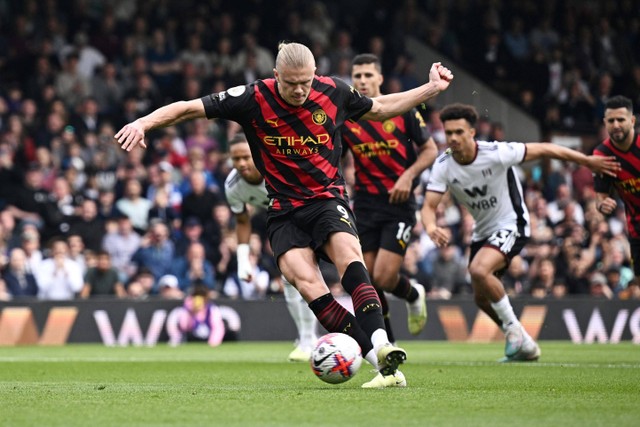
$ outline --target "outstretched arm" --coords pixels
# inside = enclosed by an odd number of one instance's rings
[[[114,137],[125,151],[131,151],[136,145],[140,145],[146,149],[146,143],[144,142],[145,132],[158,128],[166,127],[183,121],[206,117],[205,112],[204,105],[200,99],[196,99],[188,101],[178,101],[159,108],[149,114],[134,121],[124,126]]]
[[[373,98],[373,105],[370,111],[360,118],[365,120],[382,121],[402,114],[435,96],[447,89],[453,78],[451,71],[438,62],[433,64],[429,73],[429,82],[418,87],[407,91],[391,94],[384,95]]]
[[[536,160],[542,158],[554,158],[560,160],[570,161],[582,165],[586,166],[594,172],[607,174],[615,177],[620,169],[620,165],[616,160],[614,156],[605,157],[601,156],[589,156],[572,149],[550,143],[527,143],[526,146],[527,151],[525,156],[524,161]]]

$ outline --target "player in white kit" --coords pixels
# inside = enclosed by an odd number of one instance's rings
[[[493,319],[505,333],[506,341],[504,361],[533,361],[538,359],[541,353],[538,345],[526,332],[515,315],[500,279],[511,259],[519,253],[530,236],[530,221],[521,186],[513,167],[523,162],[547,157],[574,162],[587,166],[594,172],[614,175],[620,166],[613,157],[587,156],[577,151],[548,143],[511,143],[476,141],[474,128],[478,115],[473,105],[453,104],[444,108],[440,114],[444,127],[448,148],[433,165],[421,214],[425,230],[438,247],[449,245],[449,231],[436,225],[436,208],[447,190],[468,210],[475,220],[469,263],[469,270],[477,306]]]
[[[250,261],[250,252],[249,241],[252,229],[250,215],[247,209],[247,204],[262,209],[267,209],[269,202],[263,178],[254,165],[248,143],[242,134],[237,134],[230,142],[230,155],[234,168],[230,173],[225,181],[225,194],[230,208],[236,219],[236,231],[238,240],[237,259],[239,280],[250,280],[253,271],[253,267]],[[288,359],[295,362],[305,362],[309,361],[312,349],[317,339],[317,318],[297,290],[283,277],[284,285],[284,294],[288,309],[297,327],[298,335],[296,346],[293,351],[289,354]]]

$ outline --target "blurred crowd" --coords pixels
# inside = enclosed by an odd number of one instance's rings
[[[523,0],[514,2],[497,0],[470,0],[440,1],[405,1],[398,13],[402,23],[402,33],[412,35],[464,66],[469,71],[506,96],[538,120],[546,134],[553,131],[569,131],[575,134],[590,134],[596,132],[603,116],[605,102],[611,95],[622,94],[632,99],[635,111],[640,111],[640,8],[635,0],[606,1],[560,0]]]
[[[268,1],[250,0],[229,6],[220,1],[120,0],[58,0],[10,2],[0,0],[0,269],[0,299],[27,297],[62,299],[107,295],[123,298],[184,298],[192,289],[206,287],[211,298],[259,299],[282,294],[282,283],[266,240],[264,212],[253,215],[252,258],[256,271],[249,284],[235,275],[235,224],[224,198],[224,181],[231,168],[226,154],[227,142],[238,129],[234,122],[198,120],[147,134],[148,149],[123,153],[112,138],[121,126],[171,101],[195,98],[271,75],[278,40],[296,40],[310,45],[316,57],[319,75],[335,75],[349,82],[351,58],[358,52],[372,52],[382,58],[386,93],[412,88],[424,78],[403,46],[403,35],[414,35],[477,74],[538,118],[546,132],[559,129],[591,133],[602,139],[601,106],[610,93],[631,96],[640,112],[639,11],[632,1],[611,2],[535,1],[405,1],[393,8],[386,1],[284,1],[275,9]],[[583,168],[553,162],[520,171],[534,225],[534,237],[503,278],[510,294],[556,299],[574,293],[609,298],[640,298],[639,284],[633,283],[622,209],[608,219],[596,211],[591,173]],[[452,199],[441,210],[439,221],[450,228],[457,239],[447,248],[436,249],[418,225],[405,260],[404,272],[427,287],[432,299],[471,293],[466,268],[472,220]],[[504,140],[504,125],[484,117],[478,124],[478,139]],[[436,105],[422,111],[438,144],[444,150],[444,136]]]

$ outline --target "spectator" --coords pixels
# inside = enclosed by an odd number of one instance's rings
[[[87,77],[81,74],[79,68],[79,56],[76,51],[72,51],[65,57],[63,71],[57,75],[55,82],[55,87],[56,95],[62,99],[67,107],[72,109],[79,105],[80,101],[90,95],[91,88]]]
[[[443,247],[434,249],[436,253],[433,263],[433,273],[431,276],[431,289],[427,297],[437,299],[450,299],[452,295],[467,294],[471,291],[466,279],[466,275],[465,260],[459,248],[452,244]]]
[[[129,217],[135,230],[140,234],[144,234],[148,227],[148,218],[149,210],[152,206],[152,202],[141,196],[142,192],[142,187],[139,181],[135,179],[126,180],[124,197],[118,200],[115,205],[118,210]]]
[[[102,244],[105,234],[105,227],[103,219],[98,217],[96,202],[90,199],[85,199],[80,206],[80,214],[71,221],[69,233],[79,235],[83,242],[86,248],[95,252],[101,249]]]
[[[104,64],[101,70],[91,81],[92,91],[92,95],[95,99],[97,103],[99,113],[108,116],[114,116],[121,104],[124,96],[124,84],[118,76],[116,65],[111,62]]]
[[[206,287],[200,286],[194,289],[193,293],[186,298],[183,307],[179,320],[179,329],[184,334],[183,340],[187,341],[192,340],[205,341],[211,346],[218,346],[222,341],[225,334],[225,328],[219,308],[207,298],[207,291]]]
[[[98,296],[115,296],[119,298],[125,297],[126,293],[124,286],[120,280],[118,272],[111,264],[111,258],[107,251],[102,250],[97,253],[97,265],[88,269],[85,275],[84,282],[84,286],[80,294],[80,298],[86,298]]]
[[[175,275],[168,274],[161,277],[158,282],[159,296],[164,299],[183,299],[185,295],[183,291],[180,288],[178,279]]]
[[[62,240],[55,240],[51,246],[51,258],[44,259],[39,265],[35,273],[36,280],[39,287],[38,298],[48,300],[69,300],[74,298],[83,289],[83,277],[81,267],[74,261],[69,258],[69,249],[67,243]]]
[[[34,274],[38,269],[40,264],[43,259],[43,255],[40,249],[40,235],[35,225],[31,223],[25,223],[22,228],[20,248],[25,252],[26,257],[27,271]]]
[[[156,197],[156,193],[160,188],[164,189],[168,204],[167,206],[174,210],[174,213],[180,209],[182,201],[182,195],[179,189],[179,184],[174,183],[174,179],[175,171],[173,166],[168,161],[161,161],[156,165],[152,165],[149,169],[149,176],[150,184],[147,189],[146,195],[146,199],[154,201]],[[163,220],[173,219],[168,217]]]
[[[119,272],[121,276],[121,280],[124,282],[135,273],[136,268],[134,263],[132,262],[132,258],[140,246],[142,238],[134,230],[132,224],[128,216],[121,213],[117,217],[117,229],[106,234],[103,240],[102,246],[109,254],[113,265]]]
[[[185,220],[182,227],[182,231],[176,241],[175,248],[176,246],[176,255],[181,257],[186,255],[188,249],[192,243],[198,243],[202,244],[205,250],[206,257],[208,260],[212,260],[213,251],[207,238],[203,234],[203,228],[200,220],[196,217],[190,217]]]
[[[613,291],[609,287],[605,275],[599,272],[594,272],[591,276],[589,280],[590,286],[590,290],[589,292],[591,296],[601,299],[613,299]]]
[[[203,245],[198,242],[191,242],[185,255],[176,259],[173,263],[171,271],[177,278],[179,283],[179,288],[186,294],[190,293],[195,283],[199,283],[205,286],[209,291],[210,298],[215,296],[215,271],[210,261],[205,258],[205,250]]]
[[[148,298],[154,287],[155,279],[151,271],[145,268],[140,268],[127,284],[127,297],[138,300],[143,300]]]
[[[142,239],[140,247],[133,255],[132,260],[139,269],[143,267],[151,271],[156,281],[164,275],[169,273],[174,259],[174,245],[169,239],[169,230],[166,224],[159,222],[155,222],[149,228],[149,230]],[[157,287],[154,287],[152,293],[157,293]]]
[[[36,279],[33,273],[28,271],[26,253],[20,248],[13,248],[10,253],[8,265],[2,271],[2,279],[5,284],[7,292],[12,299],[17,299],[25,297],[37,297],[39,288]]]
[[[69,234],[66,239],[69,249],[68,257],[80,266],[83,276],[89,268],[93,267],[94,256],[94,252],[85,248],[84,242],[81,236],[76,234]]]

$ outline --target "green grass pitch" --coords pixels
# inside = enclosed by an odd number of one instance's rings
[[[402,343],[410,356],[402,369],[408,380],[407,389],[364,390],[359,386],[373,377],[366,362],[353,380],[341,385],[328,385],[315,378],[308,365],[285,362],[292,343],[272,342],[226,343],[216,349],[195,343],[174,348],[163,345],[151,348],[110,348],[99,345],[70,345],[63,347],[26,347],[0,348],[0,426],[301,426],[640,426],[640,347],[629,343],[614,345],[576,345],[565,342],[542,342],[542,357],[539,363],[519,364],[496,364],[502,352],[501,344],[460,344],[415,341]]]

